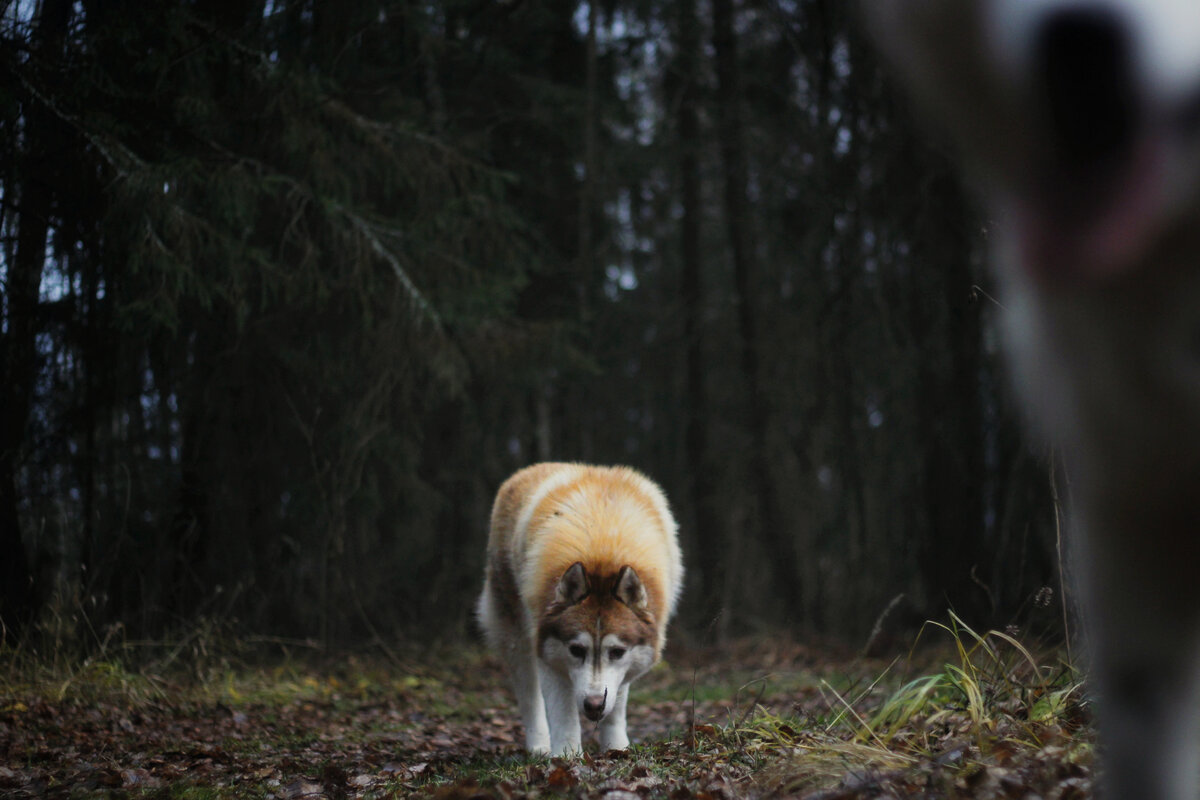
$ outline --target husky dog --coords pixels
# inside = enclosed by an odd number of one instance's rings
[[[1109,800],[1196,800],[1200,767],[1200,289],[1200,1],[1184,0],[866,0],[863,7],[882,45],[928,113],[958,144],[1002,224],[994,264],[1001,287],[1006,347],[1019,396],[1034,425],[1061,449],[1071,488],[1070,509],[1098,701],[1103,796]]]
[[[529,752],[562,755],[581,750],[581,714],[597,726],[600,745],[607,750],[627,748],[626,707],[630,683],[650,669],[660,658],[668,622],[676,607],[683,571],[676,524],[661,489],[649,479],[630,468],[544,462],[518,471],[499,488],[492,513],[484,588],[477,605],[477,616],[489,643],[507,662],[525,729]]]

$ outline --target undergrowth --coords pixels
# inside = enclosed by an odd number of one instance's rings
[[[829,720],[761,713],[749,724],[730,735],[773,744],[781,756],[763,779],[772,792],[784,794],[833,785],[864,792],[944,783],[959,789],[1009,779],[1014,788],[1027,789],[1032,782],[1058,783],[1087,777],[1081,765],[1090,765],[1092,744],[1082,675],[1073,666],[1058,658],[1045,665],[1011,634],[993,629],[980,635],[951,611],[948,622],[927,622],[920,636],[931,630],[947,634],[951,650],[939,669],[906,679],[874,701],[880,687],[889,685],[898,660],[861,691],[848,696],[825,684],[827,705],[838,710]]]
[[[636,684],[630,701],[631,734],[642,743],[621,754],[589,751],[575,760],[525,756],[514,703],[498,663],[474,646],[327,654],[303,643],[271,642],[274,653],[263,659],[260,643],[234,637],[216,626],[172,643],[131,643],[111,636],[104,647],[75,662],[25,648],[0,649],[0,739],[9,736],[8,763],[0,761],[0,790],[35,798],[49,785],[101,791],[117,785],[130,795],[197,796],[216,787],[220,796],[295,798],[304,796],[379,797],[424,794],[439,797],[599,797],[616,790],[647,796],[866,798],[880,796],[1021,797],[1025,791],[1046,797],[1079,796],[1090,788],[1091,734],[1081,674],[1063,659],[1028,647],[1006,631],[976,632],[952,613],[946,622],[928,622],[910,651],[889,662],[830,657],[827,651],[779,641],[737,642],[726,648],[670,652],[670,661]],[[102,738],[107,768],[86,754],[97,734]]]

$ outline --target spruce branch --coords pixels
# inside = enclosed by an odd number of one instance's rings
[[[356,213],[334,202],[333,207],[361,234],[377,255],[389,265],[414,304],[431,322],[439,333],[444,333],[444,327],[440,315],[416,285],[396,256],[377,236],[373,225]]]
[[[106,163],[116,171],[118,178],[127,178],[132,170],[146,167],[145,162],[118,140],[111,140],[111,146],[122,158],[115,156],[97,134],[88,129],[76,116],[60,108],[55,102],[29,81],[23,73],[17,73],[22,85],[33,99],[37,100],[48,111],[73,129],[99,153]]]
[[[358,213],[336,201],[329,201],[328,205],[350,225],[382,260],[390,267],[414,305],[433,326],[439,334],[445,335],[443,321],[437,310],[420,289],[393,251],[386,246],[378,234],[402,238],[404,234],[400,230],[368,221]],[[257,174],[288,186],[292,195],[301,197],[308,202],[317,202],[318,198],[310,186],[294,177],[276,169],[258,159],[235,153],[216,142],[208,140],[207,144],[217,152],[238,163],[252,167]],[[376,125],[364,118],[354,115],[365,124]]]

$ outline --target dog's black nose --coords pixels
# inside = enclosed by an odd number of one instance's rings
[[[1111,10],[1094,4],[1078,4],[1050,13],[1039,27],[1031,65],[1035,89],[1039,91],[1054,149],[1052,156],[1065,171],[1092,174],[1124,163],[1135,143],[1141,113],[1127,21]]]
[[[584,713],[588,719],[594,722],[600,720],[604,714],[606,700],[606,696],[602,694],[586,696],[583,702]]]

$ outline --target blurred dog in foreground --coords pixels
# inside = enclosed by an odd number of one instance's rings
[[[1098,699],[1103,797],[1109,800],[1195,800],[1200,786],[1200,195],[1200,1],[1184,0],[864,0],[864,10],[878,40],[928,116],[956,142],[1002,227],[993,264],[1002,291],[1004,339],[1018,394],[1033,425],[1061,450],[1070,483],[1070,513]]]
[[[598,726],[599,745],[606,750],[627,748],[626,707],[630,683],[659,661],[668,622],[676,607],[683,571],[676,525],[661,489],[648,478],[629,468],[547,463],[522,469],[502,484],[493,507],[484,587],[476,613],[490,644],[507,662],[525,728],[527,750],[560,756],[581,750],[581,714]]]

